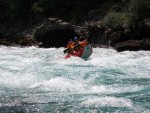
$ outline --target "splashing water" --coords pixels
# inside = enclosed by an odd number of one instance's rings
[[[8,47],[1,46],[0,49],[0,93],[0,113],[14,113],[18,112],[25,113],[89,113],[106,113],[104,112],[115,113],[127,112],[136,113],[150,113],[150,51],[145,51],[131,52],[127,51],[119,53],[114,50],[110,49],[94,48],[92,56],[86,60],[81,59],[77,57],[73,57],[69,59],[64,59],[63,48],[55,49],[57,48],[44,49],[33,47],[26,48]]]

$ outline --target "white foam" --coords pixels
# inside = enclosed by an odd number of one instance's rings
[[[77,57],[72,57],[69,59],[64,59],[63,48],[55,48],[45,49],[33,47],[25,48],[9,47],[5,47],[1,46],[0,49],[0,87],[5,93],[5,86],[9,89],[16,88],[20,88],[20,87],[26,91],[27,102],[29,102],[32,97],[35,97],[35,102],[39,100],[47,102],[42,92],[48,92],[47,96],[55,98],[54,100],[60,99],[56,95],[62,96],[78,94],[82,98],[77,98],[78,100],[83,99],[82,106],[86,106],[88,107],[92,106],[99,107],[107,106],[118,107],[130,107],[134,106],[131,100],[125,98],[113,97],[105,96],[111,94],[129,93],[133,94],[140,91],[144,94],[144,88],[149,87],[144,85],[137,81],[133,84],[131,79],[150,78],[150,67],[150,52],[146,51],[130,52],[128,51],[119,53],[114,50],[110,49],[106,49],[94,48],[92,56],[88,60],[84,60]],[[40,96],[36,93],[31,94],[25,89],[30,89],[28,88],[39,90]],[[93,97],[94,94],[99,95],[103,95],[103,97]],[[132,82],[124,82],[124,80],[128,80],[128,78]],[[91,96],[86,97],[82,97],[84,94]],[[11,89],[9,93],[11,95]],[[34,100],[31,101],[34,102]]]
[[[91,98],[87,99],[81,103],[81,106],[88,107],[127,107],[131,108],[133,105],[133,104],[129,99],[121,98],[114,97],[110,97],[106,96],[108,97],[101,97]]]
[[[31,86],[30,88],[39,87],[41,87],[41,91],[43,89],[49,91],[54,91],[56,93],[62,92],[61,93],[65,92],[67,94],[72,92],[76,92],[78,93],[82,91],[85,91],[84,87],[84,83],[83,85],[82,83],[78,81],[72,80],[66,78],[60,77],[56,77],[58,78],[53,78],[47,81],[40,82]]]

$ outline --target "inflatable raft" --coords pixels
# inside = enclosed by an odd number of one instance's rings
[[[84,59],[86,59],[90,57],[93,51],[92,50],[92,46],[93,45],[90,44],[86,45],[83,49],[82,47],[79,51],[72,53],[74,54],[67,54],[65,57],[65,59],[70,58],[72,56],[76,57],[80,57]]]

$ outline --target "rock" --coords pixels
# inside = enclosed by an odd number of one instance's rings
[[[49,18],[48,21],[44,22],[44,23],[41,27],[37,28],[34,34],[34,38],[35,37],[37,41],[42,42],[42,43],[39,47],[49,48],[50,47],[65,47],[67,44],[70,38],[74,38],[72,37],[78,36],[78,35],[74,30],[71,24],[70,24],[66,22],[64,22],[61,20]]]
[[[130,40],[122,42],[116,44],[114,48],[119,52],[128,50],[133,51],[137,51],[143,49],[141,47],[143,43],[143,40]]]
[[[105,28],[98,25],[94,25],[96,24],[92,25],[89,25],[88,28],[88,32],[89,40],[88,41],[92,43],[99,44],[104,40],[102,36],[104,34]]]
[[[139,23],[138,26],[138,32],[140,33],[140,37],[143,38],[150,38],[150,19],[145,19],[145,20]]]
[[[114,48],[118,51],[119,51],[119,52],[128,50],[131,51],[146,50],[150,50],[150,37],[149,39],[139,40],[130,40],[122,42],[116,44]]]
[[[110,39],[112,42],[116,42],[120,39],[122,31],[116,31],[112,33],[110,37]]]
[[[111,46],[115,46],[116,44],[120,42],[129,40],[130,38],[128,35],[121,31],[115,31],[110,35],[110,39],[109,37],[111,43],[110,44]]]
[[[143,40],[143,43],[141,49],[144,50],[150,50],[150,38],[148,39]]]
[[[133,51],[142,50],[150,50],[150,19],[147,19],[139,23],[138,24],[135,28],[131,26],[130,28],[130,32],[123,32],[121,33],[117,31],[117,32],[112,33],[111,38],[113,47],[118,51],[122,51],[129,50]]]

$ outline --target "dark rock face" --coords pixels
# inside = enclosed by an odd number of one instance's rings
[[[130,32],[125,33],[126,32],[122,32],[125,34],[124,35],[120,35],[118,39],[117,38],[117,42],[118,43],[114,44],[114,48],[118,51],[121,52],[119,51],[131,50],[129,51],[145,50],[150,50],[150,20],[145,20],[141,22],[136,26],[136,27],[132,29],[132,27],[130,27]]]
[[[105,33],[105,28],[98,25],[89,25],[88,28],[88,35],[89,39],[88,37],[89,40],[88,41],[95,44],[102,44],[107,43],[106,38],[103,37],[104,31]]]
[[[140,50],[141,44],[142,46],[143,41],[139,40],[129,40],[127,41],[121,42],[116,44],[114,47],[118,52],[125,51],[125,50],[136,51]]]
[[[147,39],[143,40],[130,40],[118,43],[114,46],[115,49],[120,52],[123,51],[128,50],[132,51],[145,50],[150,50],[150,39]]]
[[[131,51],[146,50],[150,50],[150,19],[146,19],[138,23],[134,26],[125,26],[117,25],[113,28],[104,28],[100,26],[96,25],[90,26],[88,30],[89,30],[89,39],[91,39],[91,42],[95,44],[93,45],[96,47],[110,47],[110,46],[114,48],[119,52],[127,50]]]
[[[0,31],[0,38],[2,38],[3,37]]]
[[[85,38],[87,38],[89,43],[92,43],[94,47],[104,47],[106,48],[111,46],[111,47],[115,48],[119,52],[127,50],[133,51],[144,50],[150,50],[150,19],[147,19],[142,21],[138,23],[134,26],[125,26],[117,25],[113,28],[107,28],[101,25],[99,21],[92,24],[88,24],[81,26],[72,25],[61,20],[56,18],[49,18],[48,20],[44,22],[41,26],[36,28],[37,29],[29,29],[22,32],[20,32],[14,35],[14,37],[10,36],[8,37],[3,35],[1,29],[0,30],[0,44],[8,46],[26,46],[39,45],[39,47],[47,48],[52,47],[66,47],[67,44],[69,40],[74,38],[75,36]]]
[[[140,33],[140,37],[145,38],[150,38],[150,18],[148,19],[146,19],[138,24],[138,32]]]
[[[24,47],[25,46],[29,46],[38,45],[38,42],[31,36],[33,35],[26,35],[28,34],[22,35],[24,34],[20,34],[15,37],[11,38],[0,38],[0,44],[7,46],[20,46]]]
[[[72,26],[69,24],[65,22],[63,22],[60,20],[52,18],[49,19],[49,20],[44,23],[42,27],[38,28],[36,29],[38,30],[36,30],[34,35],[37,41],[42,42],[42,43],[39,47],[49,48],[50,47],[65,47],[67,44],[69,40],[70,39],[72,38],[73,40],[73,37],[78,36],[76,32],[74,31]]]
[[[148,39],[143,40],[142,47],[140,47],[144,50],[150,50],[150,38]]]

